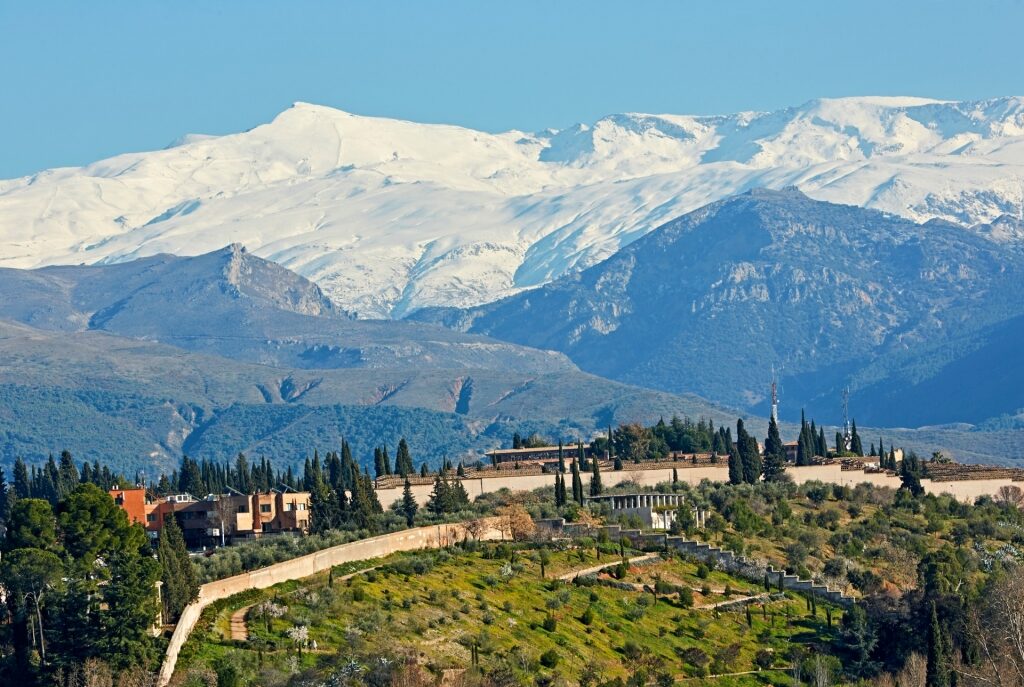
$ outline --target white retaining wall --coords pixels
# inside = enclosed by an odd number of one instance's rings
[[[164,658],[157,681],[158,687],[167,685],[174,672],[178,656],[204,609],[214,602],[248,590],[266,588],[282,582],[307,577],[341,564],[384,557],[396,552],[448,546],[466,538],[466,530],[460,523],[415,528],[340,545],[266,567],[202,585],[197,599],[184,610],[173,633]],[[480,538],[497,539],[502,535],[498,530],[491,530]]]

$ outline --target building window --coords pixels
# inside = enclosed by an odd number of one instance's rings
[[[263,513],[270,513],[271,511],[271,506],[268,504],[261,504],[260,507],[260,512]]]
[[[285,503],[284,506],[284,510],[285,512],[289,512],[293,510],[293,503]]]
[[[306,504],[301,502],[297,504],[297,510],[301,511],[305,511],[306,509]]]
[[[147,522],[155,522],[156,520],[156,515],[152,513],[146,515]]]

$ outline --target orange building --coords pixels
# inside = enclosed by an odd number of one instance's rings
[[[124,510],[128,516],[130,522],[141,524],[147,527],[147,507],[145,490],[141,488],[121,489],[115,488],[108,492],[118,506]]]

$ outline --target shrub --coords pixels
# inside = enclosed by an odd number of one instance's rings
[[[693,590],[688,587],[682,587],[679,591],[678,596],[680,605],[686,608],[691,608],[694,604]]]
[[[766,669],[771,668],[774,663],[774,652],[768,649],[759,649],[755,655],[754,664],[760,669]]]
[[[581,623],[587,626],[591,625],[594,619],[594,614],[592,608],[588,606],[583,613],[580,618]]]
[[[551,669],[556,667],[560,658],[557,652],[554,649],[550,649],[542,654],[539,659],[540,664],[545,667]]]
[[[542,624],[543,629],[547,631],[552,633],[557,630],[557,621],[555,617],[549,614],[545,618]]]

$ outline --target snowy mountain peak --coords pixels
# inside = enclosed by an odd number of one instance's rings
[[[340,306],[367,316],[401,316],[427,305],[474,305],[545,283],[559,275],[594,264],[665,221],[715,200],[754,188],[795,186],[812,198],[875,208],[923,222],[935,218],[975,227],[993,241],[1020,242],[1017,226],[997,218],[1021,216],[1024,205],[1024,98],[1009,97],[973,102],[950,102],[921,98],[859,97],[816,100],[771,112],[744,112],[718,116],[626,113],[554,131],[488,133],[457,126],[363,116],[299,101],[267,123],[241,133],[212,137],[189,134],[165,150],[121,155],[80,168],[62,168],[0,183],[0,266],[21,267],[119,261],[161,253],[199,255],[236,242],[313,280]]]

